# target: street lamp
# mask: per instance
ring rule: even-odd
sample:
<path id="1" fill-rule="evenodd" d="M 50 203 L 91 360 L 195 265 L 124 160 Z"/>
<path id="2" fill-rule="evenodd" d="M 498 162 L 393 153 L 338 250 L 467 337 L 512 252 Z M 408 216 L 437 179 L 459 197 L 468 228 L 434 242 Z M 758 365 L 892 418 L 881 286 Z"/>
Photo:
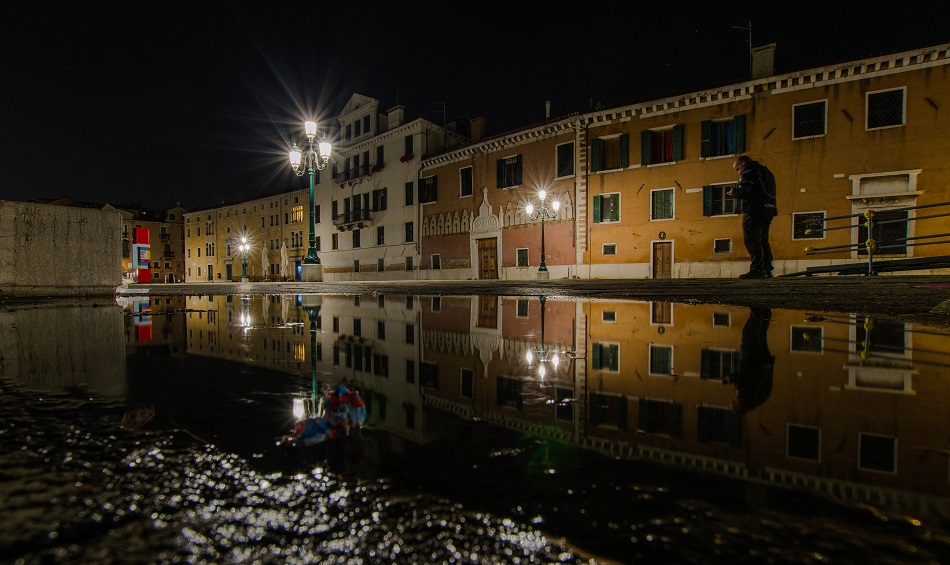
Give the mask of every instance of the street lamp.
<path id="1" fill-rule="evenodd" d="M 537 354 L 538 368 L 538 376 L 543 380 L 547 375 L 547 367 L 550 366 L 555 373 L 561 363 L 561 354 L 556 347 L 550 347 L 546 344 L 544 336 L 545 328 L 545 309 L 546 297 L 542 294 L 539 298 L 541 306 L 541 339 L 540 348 L 535 352 L 529 349 L 525 355 L 527 366 L 532 369 L 535 358 L 535 353 Z"/>
<path id="2" fill-rule="evenodd" d="M 293 403 L 293 413 L 297 421 L 307 418 L 315 418 L 323 416 L 323 397 L 320 393 L 322 385 L 317 378 L 316 357 L 317 323 L 322 303 L 322 295 L 303 295 L 302 302 L 310 322 L 310 359 L 311 393 L 309 398 L 294 398 Z"/>
<path id="3" fill-rule="evenodd" d="M 248 282 L 247 261 L 247 254 L 250 248 L 250 245 L 247 240 L 247 236 L 242 236 L 241 241 L 238 247 L 243 254 L 242 271 L 242 282 Z"/>
<path id="4" fill-rule="evenodd" d="M 540 204 L 536 212 L 532 203 L 528 203 L 526 207 L 527 213 L 533 221 L 541 220 L 541 259 L 538 274 L 538 279 L 547 279 L 549 275 L 546 265 L 545 258 L 545 247 L 544 224 L 546 218 L 556 219 L 560 204 L 559 200 L 553 199 L 550 205 L 550 210 L 546 202 L 547 191 L 542 189 L 538 193 Z"/>
<path id="5" fill-rule="evenodd" d="M 302 152 L 295 142 L 289 154 L 291 166 L 297 176 L 302 176 L 305 171 L 309 172 L 309 249 L 302 266 L 302 277 L 304 281 L 313 282 L 322 281 L 322 266 L 317 255 L 315 233 L 314 207 L 315 176 L 317 171 L 326 169 L 330 156 L 331 145 L 324 135 L 318 143 L 317 151 L 314 150 L 314 141 L 317 131 L 317 123 L 312 121 L 307 121 L 304 126 L 309 145 L 306 151 Z"/>

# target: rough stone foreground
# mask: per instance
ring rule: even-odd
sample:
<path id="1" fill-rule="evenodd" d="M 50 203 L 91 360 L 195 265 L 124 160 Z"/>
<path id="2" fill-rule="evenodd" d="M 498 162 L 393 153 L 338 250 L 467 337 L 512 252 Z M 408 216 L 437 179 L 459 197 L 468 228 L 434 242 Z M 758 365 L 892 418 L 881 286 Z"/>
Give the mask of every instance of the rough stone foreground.
<path id="1" fill-rule="evenodd" d="M 853 313 L 950 328 L 950 276 L 919 276 L 883 275 L 874 277 L 861 276 L 778 277 L 764 280 L 718 279 L 669 279 L 659 280 L 637 279 L 564 279 L 541 281 L 492 280 L 488 281 L 368 281 L 311 283 L 297 282 L 148 284 L 130 285 L 133 290 L 147 289 L 150 295 L 267 294 L 385 294 L 444 295 L 549 296 L 614 299 L 655 300 L 691 303 L 712 303 L 829 312 Z"/>

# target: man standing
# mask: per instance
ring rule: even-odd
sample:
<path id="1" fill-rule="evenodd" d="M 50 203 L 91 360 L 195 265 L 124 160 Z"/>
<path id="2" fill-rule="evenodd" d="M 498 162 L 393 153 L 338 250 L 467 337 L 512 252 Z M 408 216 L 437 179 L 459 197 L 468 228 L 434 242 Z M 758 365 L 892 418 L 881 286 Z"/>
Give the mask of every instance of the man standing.
<path id="1" fill-rule="evenodd" d="M 776 190 L 774 176 L 765 166 L 747 156 L 738 156 L 733 165 L 740 178 L 735 188 L 727 191 L 727 195 L 737 199 L 737 211 L 741 211 L 743 215 L 742 224 L 744 243 L 751 259 L 750 270 L 738 278 L 771 278 L 773 268 L 771 248 L 768 240 L 771 222 L 777 213 L 776 200 Z"/>

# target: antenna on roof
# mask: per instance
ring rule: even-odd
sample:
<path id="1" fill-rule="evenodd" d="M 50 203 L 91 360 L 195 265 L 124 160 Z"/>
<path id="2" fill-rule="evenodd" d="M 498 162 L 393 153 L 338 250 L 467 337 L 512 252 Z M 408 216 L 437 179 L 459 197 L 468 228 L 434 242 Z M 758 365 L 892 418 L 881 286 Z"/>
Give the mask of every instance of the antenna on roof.
<path id="1" fill-rule="evenodd" d="M 442 124 L 444 126 L 445 126 L 446 116 L 446 103 L 444 102 L 433 102 L 433 104 L 437 105 L 441 105 L 442 109 L 440 110 L 434 110 L 435 113 L 441 113 L 443 117 Z"/>
<path id="2" fill-rule="evenodd" d="M 752 23 L 749 19 L 747 26 L 733 26 L 732 25 L 733 29 L 747 31 L 748 33 L 749 66 L 749 75 L 750 81 L 753 77 L 753 73 L 752 36 Z"/>

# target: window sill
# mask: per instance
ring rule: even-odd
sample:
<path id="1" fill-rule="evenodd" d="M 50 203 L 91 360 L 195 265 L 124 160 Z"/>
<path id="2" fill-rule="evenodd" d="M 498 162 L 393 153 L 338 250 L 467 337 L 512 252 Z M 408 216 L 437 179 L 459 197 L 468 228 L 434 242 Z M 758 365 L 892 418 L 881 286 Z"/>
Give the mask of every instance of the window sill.
<path id="1" fill-rule="evenodd" d="M 700 157 L 700 161 L 707 161 L 720 160 L 729 158 L 733 158 L 737 156 L 737 154 L 725 154 L 723 155 L 719 155 L 704 157 Z"/>
<path id="2" fill-rule="evenodd" d="M 658 167 L 668 166 L 677 164 L 677 161 L 669 161 L 671 162 L 666 162 L 646 165 L 647 168 L 651 168 Z"/>
<path id="3" fill-rule="evenodd" d="M 821 133 L 823 134 L 809 135 L 811 136 L 793 137 L 792 140 L 794 141 L 811 139 L 822 138 L 824 137 L 828 134 L 824 133 Z"/>
<path id="4" fill-rule="evenodd" d="M 878 199 L 888 199 L 911 198 L 916 198 L 924 193 L 921 191 L 908 191 L 904 192 L 887 193 L 873 194 L 849 195 L 845 198 L 854 201 L 858 200 L 867 201 Z"/>
<path id="5" fill-rule="evenodd" d="M 901 124 L 896 124 L 884 126 L 876 127 L 872 128 L 866 127 L 866 131 L 870 132 L 871 131 L 876 131 L 880 130 L 898 128 L 903 127 L 907 124 L 903 123 L 899 123 Z"/>

